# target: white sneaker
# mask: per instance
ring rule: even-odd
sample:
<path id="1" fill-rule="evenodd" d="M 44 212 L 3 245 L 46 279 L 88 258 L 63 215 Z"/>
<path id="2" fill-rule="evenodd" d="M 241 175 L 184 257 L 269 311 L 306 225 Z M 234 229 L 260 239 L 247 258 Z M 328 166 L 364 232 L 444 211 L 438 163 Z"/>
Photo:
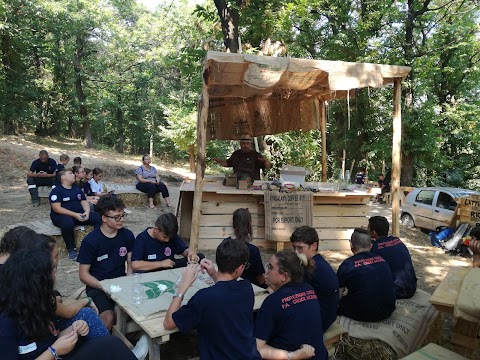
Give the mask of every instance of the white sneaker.
<path id="1" fill-rule="evenodd" d="M 140 338 L 132 350 L 133 354 L 137 357 L 138 360 L 144 360 L 146 357 L 148 353 L 148 346 L 147 335 L 143 334 Z"/>

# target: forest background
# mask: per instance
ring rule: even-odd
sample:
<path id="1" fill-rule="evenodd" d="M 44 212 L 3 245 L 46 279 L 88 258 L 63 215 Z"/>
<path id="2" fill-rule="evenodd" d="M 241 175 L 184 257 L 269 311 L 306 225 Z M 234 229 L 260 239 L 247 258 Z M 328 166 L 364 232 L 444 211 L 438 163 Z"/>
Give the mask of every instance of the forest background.
<path id="1" fill-rule="evenodd" d="M 201 71 L 206 51 L 212 50 L 304 58 L 403 65 L 411 66 L 412 70 L 403 84 L 402 127 L 402 186 L 447 185 L 480 189 L 480 115 L 480 0 L 247 0 L 163 1 L 153 12 L 131 0 L 0 0 L 0 40 L 2 63 L 0 67 L 0 131 L 5 134 L 34 134 L 41 137 L 83 138 L 86 147 L 109 148 L 134 154 L 148 153 L 152 137 L 155 157 L 172 162 L 188 161 L 190 145 L 195 145 L 198 98 L 201 92 Z M 375 180 L 385 160 L 388 169 L 391 157 L 393 100 L 391 88 L 358 90 L 354 99 L 329 102 L 327 109 L 327 155 L 330 179 L 335 176 L 345 148 L 347 168 L 355 159 L 355 170 L 368 168 L 370 179 Z M 311 181 L 321 178 L 321 138 L 318 130 L 265 136 L 260 142 L 274 166 L 268 175 L 275 178 L 282 163 L 312 168 Z M 225 157 L 237 146 L 236 142 L 214 141 L 207 144 L 207 158 Z M 209 163 L 211 171 L 219 172 L 219 168 Z"/>

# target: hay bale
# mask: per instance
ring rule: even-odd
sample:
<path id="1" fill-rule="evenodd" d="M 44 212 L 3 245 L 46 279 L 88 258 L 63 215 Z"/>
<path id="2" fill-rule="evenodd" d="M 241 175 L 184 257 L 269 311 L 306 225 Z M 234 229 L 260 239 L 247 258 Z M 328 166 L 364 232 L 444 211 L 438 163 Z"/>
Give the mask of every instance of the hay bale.
<path id="1" fill-rule="evenodd" d="M 390 346 L 384 342 L 379 340 L 368 340 L 351 337 L 343 337 L 336 345 L 336 352 L 335 354 L 336 358 L 347 360 L 369 360 L 373 359 L 378 360 L 397 360 L 398 356 Z"/>
<path id="2" fill-rule="evenodd" d="M 74 234 L 74 237 L 77 250 L 81 247 L 81 243 L 87 234 L 88 234 L 94 229 L 93 226 L 87 225 L 83 226 L 76 227 Z M 66 246 L 62 236 L 60 235 L 52 235 L 52 237 L 56 240 L 58 249 L 60 255 L 66 255 L 67 253 Z"/>
<path id="3" fill-rule="evenodd" d="M 147 197 L 145 193 L 118 193 L 117 196 L 119 198 L 123 201 L 126 207 L 139 207 L 148 205 L 148 201 Z M 154 199 L 154 203 L 156 204 L 160 204 L 161 202 L 160 193 L 157 193 Z"/>
<path id="4" fill-rule="evenodd" d="M 430 343 L 435 343 L 441 345 L 443 345 L 442 337 L 444 326 L 444 322 L 445 318 L 443 313 L 439 312 L 435 320 L 431 325 L 429 329 L 429 332 L 426 338 L 423 343 L 423 345 L 426 345 Z"/>

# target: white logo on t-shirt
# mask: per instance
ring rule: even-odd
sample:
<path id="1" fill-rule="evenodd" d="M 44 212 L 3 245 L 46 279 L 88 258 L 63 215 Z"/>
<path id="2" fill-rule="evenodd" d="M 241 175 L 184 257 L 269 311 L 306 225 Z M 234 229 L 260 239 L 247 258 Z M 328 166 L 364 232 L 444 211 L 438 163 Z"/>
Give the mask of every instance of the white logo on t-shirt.
<path id="1" fill-rule="evenodd" d="M 148 260 L 152 260 L 157 258 L 157 255 L 155 254 L 150 254 L 152 255 L 148 255 Z"/>
<path id="2" fill-rule="evenodd" d="M 56 201 L 57 199 L 57 195 L 52 195 L 51 197 L 51 201 Z"/>
<path id="3" fill-rule="evenodd" d="M 106 255 L 103 255 L 99 257 L 97 257 L 97 261 L 99 262 L 108 258 L 108 254 L 104 254 Z"/>

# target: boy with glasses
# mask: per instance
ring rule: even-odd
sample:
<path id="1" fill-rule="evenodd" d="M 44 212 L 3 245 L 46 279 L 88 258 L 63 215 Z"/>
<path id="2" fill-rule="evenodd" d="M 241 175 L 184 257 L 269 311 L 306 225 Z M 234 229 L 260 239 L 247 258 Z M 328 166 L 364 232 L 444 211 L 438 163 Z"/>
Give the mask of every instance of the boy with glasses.
<path id="1" fill-rule="evenodd" d="M 185 268 L 178 289 L 172 300 L 164 320 L 164 329 L 171 330 L 176 328 L 185 333 L 194 329 L 198 331 L 199 354 L 201 359 L 237 359 L 252 360 L 261 359 L 256 347 L 255 337 L 253 333 L 254 327 L 253 315 L 254 295 L 251 283 L 245 280 L 236 281 L 241 276 L 248 261 L 249 252 L 246 243 L 233 239 L 223 241 L 217 248 L 216 255 L 217 271 L 210 260 L 204 259 L 198 264 L 190 264 Z M 198 291 L 189 301 L 186 305 L 182 306 L 183 296 L 195 280 L 199 271 L 206 271 L 215 280 L 215 285 Z"/>
<path id="2" fill-rule="evenodd" d="M 99 311 L 99 316 L 110 332 L 114 322 L 114 303 L 106 293 L 101 289 L 100 282 L 105 279 L 110 279 L 131 274 L 131 253 L 135 239 L 133 233 L 124 227 L 125 211 L 124 213 L 125 206 L 121 199 L 111 194 L 108 194 L 100 198 L 97 204 L 97 210 L 101 217 L 102 225 L 86 236 L 82 243 L 77 260 L 80 264 L 79 275 L 81 281 L 87 285 L 86 288 L 87 295 L 92 298 Z M 125 264 L 127 264 L 127 272 L 125 272 Z"/>
<path id="3" fill-rule="evenodd" d="M 310 284 L 314 289 L 321 307 L 322 325 L 324 331 L 326 331 L 336 318 L 339 299 L 339 284 L 338 279 L 334 271 L 330 265 L 318 252 L 319 239 L 317 231 L 313 228 L 308 226 L 302 226 L 294 230 L 290 238 L 292 246 L 296 253 L 305 255 L 308 263 L 304 271 L 304 282 Z"/>

